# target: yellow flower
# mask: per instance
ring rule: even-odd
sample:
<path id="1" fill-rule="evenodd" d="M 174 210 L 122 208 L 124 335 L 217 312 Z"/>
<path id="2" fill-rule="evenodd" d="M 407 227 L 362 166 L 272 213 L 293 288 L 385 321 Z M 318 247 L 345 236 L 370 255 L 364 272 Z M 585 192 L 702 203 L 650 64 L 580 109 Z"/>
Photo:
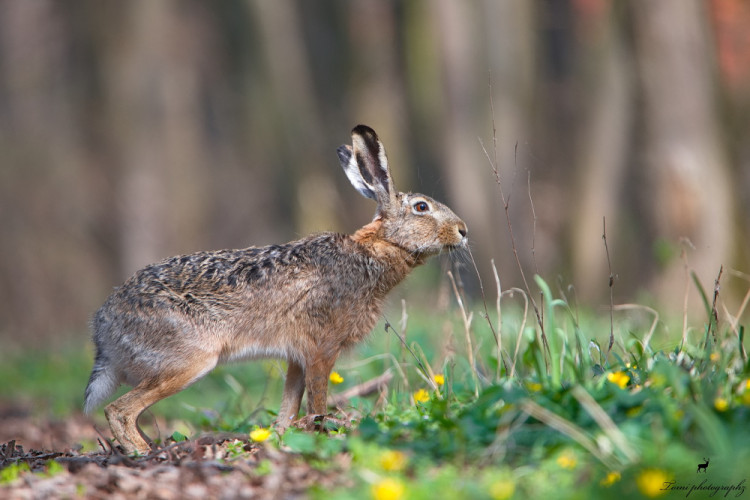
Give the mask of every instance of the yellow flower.
<path id="1" fill-rule="evenodd" d="M 330 382 L 333 384 L 338 384 L 343 383 L 344 379 L 338 372 L 334 371 L 332 371 L 329 377 Z"/>
<path id="2" fill-rule="evenodd" d="M 717 352 L 712 352 L 710 355 L 710 361 L 715 363 L 715 362 L 719 361 L 720 357 L 720 354 Z"/>
<path id="3" fill-rule="evenodd" d="M 394 472 L 403 470 L 407 463 L 407 458 L 406 454 L 400 451 L 388 450 L 381 455 L 379 461 L 381 466 L 384 470 Z"/>
<path id="4" fill-rule="evenodd" d="M 503 480 L 497 480 L 490 484 L 489 489 L 489 494 L 493 500 L 506 500 L 512 497 L 515 491 L 515 483 L 511 480 L 505 479 Z"/>
<path id="5" fill-rule="evenodd" d="M 641 472 L 636 479 L 636 482 L 639 489 L 645 496 L 653 498 L 663 494 L 669 490 L 663 489 L 669 480 L 666 472 L 658 469 L 648 469 Z"/>
<path id="6" fill-rule="evenodd" d="M 577 463 L 577 459 L 571 452 L 567 451 L 558 456 L 556 461 L 559 466 L 566 469 L 572 469 L 576 467 Z"/>
<path id="7" fill-rule="evenodd" d="M 723 412 L 727 410 L 729 405 L 727 400 L 725 398 L 721 397 L 717 397 L 714 401 L 714 406 L 717 411 Z"/>
<path id="8" fill-rule="evenodd" d="M 405 488 L 402 482 L 396 479 L 390 478 L 386 478 L 381 480 L 372 486 L 372 495 L 375 500 L 398 500 L 402 498 L 404 494 Z"/>
<path id="9" fill-rule="evenodd" d="M 605 478 L 600 481 L 600 485 L 607 487 L 611 486 L 620 480 L 621 476 L 620 472 L 614 471 L 610 471 Z"/>
<path id="10" fill-rule="evenodd" d="M 526 384 L 528 389 L 533 392 L 537 392 L 541 391 L 542 387 L 541 383 L 535 382 L 531 382 Z"/>
<path id="11" fill-rule="evenodd" d="M 622 389 L 626 389 L 625 388 L 630 380 L 630 378 L 625 372 L 619 371 L 620 372 L 609 373 L 607 376 L 607 380 L 617 385 Z"/>
<path id="12" fill-rule="evenodd" d="M 445 382 L 445 380 L 444 375 L 440 374 L 437 374 L 433 376 L 433 379 L 438 386 L 443 386 Z"/>
<path id="13" fill-rule="evenodd" d="M 413 394 L 413 395 L 415 402 L 423 403 L 429 401 L 430 397 L 427 391 L 423 389 L 420 389 Z"/>
<path id="14" fill-rule="evenodd" d="M 750 406 L 750 379 L 747 379 L 744 384 L 740 385 L 745 387 L 743 387 L 742 399 L 742 403 L 745 405 Z"/>
<path id="15" fill-rule="evenodd" d="M 271 435 L 271 430 L 266 428 L 259 428 L 250 432 L 249 436 L 253 441 L 258 442 L 262 442 L 267 440 Z"/>

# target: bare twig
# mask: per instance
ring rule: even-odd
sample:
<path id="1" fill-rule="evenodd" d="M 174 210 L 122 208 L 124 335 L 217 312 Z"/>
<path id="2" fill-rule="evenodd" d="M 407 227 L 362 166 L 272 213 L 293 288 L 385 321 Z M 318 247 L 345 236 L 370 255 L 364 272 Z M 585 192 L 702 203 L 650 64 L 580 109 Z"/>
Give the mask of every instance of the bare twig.
<path id="1" fill-rule="evenodd" d="M 513 294 L 515 291 L 519 292 L 524 299 L 524 310 L 522 318 L 521 326 L 519 328 L 510 372 L 509 377 L 512 378 L 515 372 L 515 368 L 517 363 L 517 359 L 520 345 L 524 330 L 525 330 L 527 314 L 528 314 L 529 299 L 526 293 L 522 290 L 518 288 L 513 288 L 503 293 Z"/>
<path id="2" fill-rule="evenodd" d="M 479 392 L 479 381 L 474 356 L 473 347 L 470 330 L 472 317 L 471 313 L 467 314 L 462 298 L 458 290 L 455 279 L 452 272 L 449 271 L 448 273 L 460 311 L 461 311 L 467 347 L 468 360 L 471 367 L 471 371 L 475 384 L 475 396 L 478 396 Z"/>
<path id="3" fill-rule="evenodd" d="M 743 327 L 738 328 L 739 321 L 744 313 L 750 299 L 750 288 L 746 293 L 740 306 L 734 318 L 732 318 L 730 326 L 732 330 L 738 339 L 741 357 L 744 362 L 747 363 L 748 356 L 743 342 L 744 338 L 740 331 Z M 750 275 L 731 269 L 728 272 L 732 275 L 744 280 L 750 281 Z M 727 312 L 727 316 L 730 317 L 730 316 Z"/>
<path id="4" fill-rule="evenodd" d="M 533 298 L 527 278 L 523 269 L 515 242 L 513 228 L 509 212 L 509 199 L 505 197 L 500 179 L 498 170 L 496 166 L 485 147 L 481 139 L 479 139 L 480 144 L 489 162 L 499 188 L 500 193 L 504 208 L 513 254 L 528 296 L 534 309 L 537 322 L 540 328 L 545 349 L 548 350 L 542 315 L 536 302 Z M 517 153 L 517 142 L 515 149 Z"/>
<path id="5" fill-rule="evenodd" d="M 718 326 L 718 314 L 716 306 L 720 290 L 720 281 L 723 271 L 723 265 L 722 265 L 717 276 L 715 280 L 714 293 L 712 302 L 711 317 L 709 323 L 709 330 L 707 333 L 704 348 L 708 347 L 709 338 L 709 334 L 711 335 L 715 344 L 716 340 L 716 329 Z"/>
<path id="6" fill-rule="evenodd" d="M 468 252 L 478 280 L 484 308 L 485 318 L 493 335 L 498 351 L 501 349 L 501 340 L 499 330 L 499 324 L 500 318 L 498 314 L 498 330 L 496 330 L 490 318 L 487 305 L 486 297 L 481 277 L 472 252 L 471 252 L 470 248 Z M 499 287 L 499 280 L 497 276 L 497 272 L 494 266 L 494 262 L 492 263 L 496 281 Z"/>
<path id="7" fill-rule="evenodd" d="M 603 233 L 602 237 L 603 239 L 609 272 L 609 282 L 610 304 L 610 335 L 607 352 L 605 359 L 608 359 L 610 353 L 614 342 L 614 328 L 613 324 L 614 308 L 613 290 L 614 280 L 614 276 L 612 269 L 606 234 L 606 217 L 603 217 Z"/>
<path id="8" fill-rule="evenodd" d="M 404 340 L 401 345 L 400 354 L 400 361 L 405 363 L 405 351 L 404 347 L 406 343 L 406 332 L 408 320 L 408 316 L 405 299 L 402 299 L 401 303 L 402 307 L 402 314 L 400 322 L 400 329 L 401 335 Z"/>
<path id="9" fill-rule="evenodd" d="M 384 315 L 385 323 L 384 327 L 386 331 L 390 330 L 394 334 L 397 336 L 401 343 L 408 351 L 412 356 L 417 364 L 418 368 L 425 374 L 429 374 L 423 363 L 406 342 L 404 338 L 396 331 Z M 403 377 L 404 381 L 408 384 L 405 374 Z"/>
<path id="10" fill-rule="evenodd" d="M 354 397 L 360 397 L 369 395 L 382 389 L 383 387 L 388 385 L 393 378 L 393 374 L 390 369 L 382 374 L 372 379 L 366 381 L 339 393 L 328 397 L 327 404 L 329 406 L 337 407 L 345 405 L 348 401 Z"/>
<path id="11" fill-rule="evenodd" d="M 680 352 L 687 343 L 688 328 L 687 324 L 689 291 L 690 287 L 690 271 L 688 261 L 687 253 L 684 242 L 683 242 L 681 250 L 681 257 L 684 263 L 685 279 L 685 290 L 683 300 L 683 317 L 682 336 L 680 346 Z"/>
<path id="12" fill-rule="evenodd" d="M 490 74 L 488 78 L 489 96 L 493 137 L 493 153 L 492 158 L 479 137 L 479 142 L 489 163 L 499 190 L 505 213 L 513 254 L 523 282 L 527 297 L 530 301 L 535 313 L 536 319 L 540 330 L 543 347 L 545 354 L 545 363 L 549 366 L 551 354 L 548 343 L 545 331 L 543 313 L 534 298 L 519 257 L 509 211 L 510 203 L 510 197 L 514 189 L 510 190 L 507 197 L 504 191 L 498 168 L 497 149 L 497 133 L 494 114 L 494 102 L 492 92 L 492 79 Z M 515 181 L 515 175 L 518 171 L 517 164 L 518 143 L 516 142 L 514 149 L 514 176 L 512 186 Z M 535 234 L 536 216 L 534 209 L 532 199 L 532 213 L 534 217 L 534 234 Z M 532 237 L 532 255 L 534 255 L 534 243 L 535 235 Z M 531 200 L 530 184 L 529 186 L 529 196 Z M 534 262 L 536 268 L 536 261 L 534 256 Z"/>
<path id="13" fill-rule="evenodd" d="M 621 304 L 614 306 L 614 311 L 633 310 L 644 310 L 648 312 L 654 316 L 650 329 L 648 333 L 642 342 L 644 351 L 645 352 L 648 348 L 652 337 L 658 324 L 659 318 L 659 313 L 655 310 L 647 306 L 642 305 L 638 304 Z"/>
<path id="14" fill-rule="evenodd" d="M 502 289 L 501 284 L 494 259 L 491 259 L 491 265 L 496 285 L 497 293 L 496 308 L 498 327 L 498 332 L 496 335 L 496 352 L 497 360 L 496 379 L 500 380 L 500 372 L 501 362 L 502 360 L 502 365 L 505 369 L 505 373 L 508 374 L 508 367 L 502 355 L 502 311 L 501 307 Z"/>
<path id="15" fill-rule="evenodd" d="M 740 319 L 744 313 L 747 306 L 750 301 L 750 289 L 748 289 L 735 316 L 732 321 L 730 326 L 732 330 L 735 334 L 738 334 L 738 326 Z M 750 277 L 748 275 L 732 269 L 731 268 L 728 272 L 732 275 L 750 282 Z"/>
<path id="16" fill-rule="evenodd" d="M 539 271 L 536 259 L 535 250 L 536 232 L 537 218 L 536 214 L 532 195 L 531 190 L 531 172 L 529 171 L 527 176 L 527 180 L 528 194 L 532 215 L 533 220 L 532 237 L 531 247 L 532 259 L 534 265 L 535 273 L 539 276 Z"/>

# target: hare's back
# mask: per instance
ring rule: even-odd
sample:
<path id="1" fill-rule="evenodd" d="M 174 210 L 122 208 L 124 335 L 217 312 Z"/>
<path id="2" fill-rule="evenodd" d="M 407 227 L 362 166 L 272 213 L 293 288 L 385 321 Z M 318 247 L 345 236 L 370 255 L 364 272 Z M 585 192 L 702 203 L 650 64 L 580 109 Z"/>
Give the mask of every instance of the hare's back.
<path id="1" fill-rule="evenodd" d="M 268 286 L 284 267 L 287 259 L 281 257 L 289 253 L 290 244 L 262 247 L 253 247 L 237 250 L 223 250 L 176 256 L 142 268 L 113 292 L 102 307 L 101 312 L 107 311 L 113 316 L 126 316 L 130 314 L 143 314 L 152 315 L 161 312 L 172 312 L 199 320 L 204 313 L 215 319 L 222 318 L 222 311 L 235 309 L 247 300 L 248 288 L 260 290 Z"/>
<path id="2" fill-rule="evenodd" d="M 285 244 L 198 253 L 173 257 L 148 266 L 140 270 L 113 292 L 94 318 L 94 331 L 128 327 L 127 323 L 146 323 L 156 326 L 161 320 L 179 328 L 183 327 L 182 322 L 205 326 L 233 320 L 234 316 L 259 303 L 281 306 L 286 303 L 304 306 L 302 295 L 307 296 L 311 290 L 335 292 L 339 300 L 346 292 L 340 285 L 349 281 L 347 274 L 362 274 L 362 270 L 352 270 L 351 258 L 360 259 L 344 249 L 346 236 L 332 233 L 325 233 Z M 140 324 L 138 330 L 150 330 Z"/>

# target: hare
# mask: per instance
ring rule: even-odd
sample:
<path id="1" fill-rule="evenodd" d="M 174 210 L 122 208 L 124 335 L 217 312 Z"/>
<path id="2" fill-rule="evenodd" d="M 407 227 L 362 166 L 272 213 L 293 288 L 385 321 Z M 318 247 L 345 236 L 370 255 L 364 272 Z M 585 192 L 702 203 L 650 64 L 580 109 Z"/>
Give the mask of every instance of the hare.
<path id="1" fill-rule="evenodd" d="M 288 369 L 276 426 L 283 430 L 296 420 L 305 389 L 308 415 L 325 414 L 329 375 L 339 354 L 362 340 L 375 327 L 386 294 L 431 255 L 467 246 L 467 225 L 446 206 L 425 195 L 395 191 L 384 148 L 373 129 L 361 124 L 352 130 L 352 146 L 339 146 L 337 154 L 349 181 L 362 195 L 378 202 L 374 220 L 351 235 L 322 233 L 281 245 L 205 252 L 173 257 L 143 268 L 115 290 L 95 314 L 91 325 L 97 353 L 85 394 L 85 411 L 90 413 L 124 383 L 134 387 L 104 409 L 113 434 L 127 453 L 147 454 L 151 449 L 137 423 L 140 414 L 148 407 L 196 382 L 220 363 L 257 358 L 279 358 L 287 361 Z"/>

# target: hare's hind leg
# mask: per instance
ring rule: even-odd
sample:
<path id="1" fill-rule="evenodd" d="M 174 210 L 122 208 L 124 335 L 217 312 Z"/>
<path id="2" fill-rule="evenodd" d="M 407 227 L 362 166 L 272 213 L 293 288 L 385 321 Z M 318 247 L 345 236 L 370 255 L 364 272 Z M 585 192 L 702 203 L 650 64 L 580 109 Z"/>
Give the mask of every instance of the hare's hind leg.
<path id="1" fill-rule="evenodd" d="M 105 407 L 105 413 L 113 434 L 123 447 L 126 453 L 130 454 L 137 452 L 144 455 L 149 453 L 151 449 L 137 423 L 138 418 L 144 410 L 159 401 L 182 390 L 213 368 L 216 364 L 214 359 L 214 363 L 198 363 L 184 371 L 171 374 L 164 374 L 144 380 L 130 391 Z"/>
<path id="2" fill-rule="evenodd" d="M 296 361 L 290 359 L 288 362 L 288 368 L 281 405 L 276 425 L 281 429 L 287 428 L 296 418 L 299 412 L 301 401 L 305 388 L 305 371 L 302 365 Z"/>

